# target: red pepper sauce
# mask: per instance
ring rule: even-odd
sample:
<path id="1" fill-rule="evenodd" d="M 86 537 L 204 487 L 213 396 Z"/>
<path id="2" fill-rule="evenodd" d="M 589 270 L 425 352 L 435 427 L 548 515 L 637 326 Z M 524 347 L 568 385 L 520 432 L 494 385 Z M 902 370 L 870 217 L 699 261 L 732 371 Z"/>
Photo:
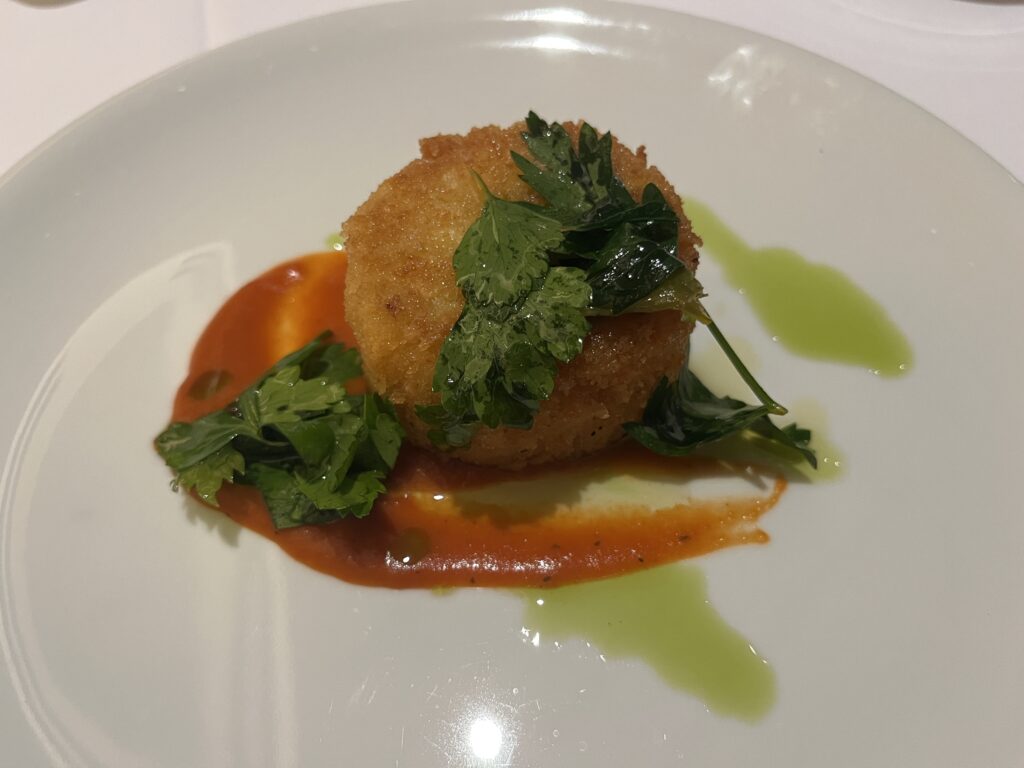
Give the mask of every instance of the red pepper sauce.
<path id="1" fill-rule="evenodd" d="M 682 489 L 679 502 L 656 507 L 640 498 L 623 501 L 587 500 L 588 482 L 621 476 L 686 484 L 699 478 L 748 476 L 750 471 L 705 459 L 673 459 L 655 455 L 629 442 L 582 460 L 562 462 L 515 472 L 469 465 L 408 445 L 403 448 L 385 494 L 368 517 L 280 531 L 274 529 L 259 493 L 251 487 L 227 485 L 219 493 L 220 511 L 242 525 L 276 542 L 292 557 L 317 570 L 353 583 L 393 587 L 500 586 L 551 586 L 620 574 L 740 544 L 768 541 L 756 520 L 776 503 L 787 486 L 783 477 L 760 475 L 767 489 L 745 495 L 690 501 Z M 277 266 L 240 289 L 217 313 L 194 348 L 188 375 L 176 395 L 173 420 L 191 420 L 226 405 L 278 359 L 328 328 L 345 344 L 354 345 L 354 337 L 344 318 L 345 256 L 340 252 L 311 254 Z"/>

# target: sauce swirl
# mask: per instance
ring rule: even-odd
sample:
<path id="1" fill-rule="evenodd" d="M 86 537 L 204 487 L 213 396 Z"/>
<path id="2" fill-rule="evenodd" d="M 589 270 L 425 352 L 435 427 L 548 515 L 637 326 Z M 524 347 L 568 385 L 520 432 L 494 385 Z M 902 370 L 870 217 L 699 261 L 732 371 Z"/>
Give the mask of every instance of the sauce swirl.
<path id="1" fill-rule="evenodd" d="M 467 586 L 553 586 L 622 574 L 736 545 L 769 540 L 756 521 L 779 500 L 787 484 L 782 477 L 713 460 L 665 458 L 628 443 L 587 458 L 513 472 L 469 465 L 408 445 L 403 448 L 385 494 L 368 517 L 276 532 L 257 489 L 230 484 L 219 491 L 221 513 L 278 544 L 293 558 L 317 570 L 350 582 L 395 588 Z M 348 345 L 356 344 L 344 316 L 345 254 L 331 251 L 300 257 L 269 270 L 236 292 L 217 313 L 195 345 L 188 375 L 177 392 L 172 419 L 187 422 L 225 406 L 277 360 L 327 328 Z M 730 483 L 730 492 L 698 496 L 691 486 L 718 481 Z"/>

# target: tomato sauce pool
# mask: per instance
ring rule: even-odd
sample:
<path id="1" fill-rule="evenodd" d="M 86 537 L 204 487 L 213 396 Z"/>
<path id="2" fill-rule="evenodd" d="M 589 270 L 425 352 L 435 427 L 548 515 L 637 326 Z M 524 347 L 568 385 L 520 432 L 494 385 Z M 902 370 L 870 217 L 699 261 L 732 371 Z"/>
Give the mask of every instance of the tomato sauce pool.
<path id="1" fill-rule="evenodd" d="M 776 503 L 786 488 L 782 476 L 760 475 L 740 491 L 697 498 L 688 489 L 703 481 L 751 478 L 751 468 L 735 468 L 709 459 L 663 458 L 632 444 L 623 444 L 591 457 L 513 472 L 473 466 L 407 445 L 403 447 L 387 488 L 368 517 L 277 531 L 256 488 L 226 484 L 219 493 L 220 513 L 273 541 L 295 559 L 319 571 L 353 583 L 391 587 L 506 586 L 550 586 L 616 575 L 736 545 L 768 541 L 767 534 L 757 527 L 757 519 Z M 216 314 L 194 348 L 188 375 L 174 399 L 173 420 L 186 422 L 223 407 L 279 359 L 327 329 L 349 346 L 356 342 L 345 320 L 343 301 L 346 262 L 343 252 L 325 252 L 304 256 L 271 269 L 235 293 Z"/>

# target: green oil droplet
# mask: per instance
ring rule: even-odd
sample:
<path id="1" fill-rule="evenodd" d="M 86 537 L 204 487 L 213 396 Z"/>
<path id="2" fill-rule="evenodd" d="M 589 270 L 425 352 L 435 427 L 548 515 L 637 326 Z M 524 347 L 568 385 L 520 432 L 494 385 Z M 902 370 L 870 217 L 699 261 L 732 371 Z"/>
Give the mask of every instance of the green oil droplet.
<path id="1" fill-rule="evenodd" d="M 340 251 L 344 249 L 344 235 L 339 232 L 327 236 L 324 241 L 327 249 L 330 250 Z"/>
<path id="2" fill-rule="evenodd" d="M 912 351 L 906 337 L 893 323 L 882 306 L 841 272 L 833 267 L 813 263 L 793 251 L 779 248 L 753 249 L 723 223 L 710 209 L 689 198 L 684 206 L 695 230 L 703 239 L 706 251 L 720 264 L 729 283 L 742 292 L 768 331 L 791 352 L 810 358 L 858 365 L 884 376 L 900 376 L 912 366 Z"/>
<path id="3" fill-rule="evenodd" d="M 607 658 L 639 658 L 652 667 L 670 686 L 697 696 L 712 712 L 754 722 L 767 714 L 776 699 L 774 670 L 754 650 L 749 642 L 727 625 L 708 602 L 705 576 L 695 567 L 673 565 L 642 571 L 627 576 L 552 589 L 520 590 L 526 604 L 524 626 L 547 642 L 583 638 Z"/>

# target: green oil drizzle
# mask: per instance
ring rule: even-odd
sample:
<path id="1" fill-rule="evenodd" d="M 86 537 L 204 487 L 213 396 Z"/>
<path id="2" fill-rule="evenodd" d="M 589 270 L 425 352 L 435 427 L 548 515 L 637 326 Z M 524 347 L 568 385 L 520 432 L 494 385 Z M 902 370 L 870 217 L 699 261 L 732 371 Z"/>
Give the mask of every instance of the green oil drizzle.
<path id="1" fill-rule="evenodd" d="M 793 251 L 779 248 L 752 249 L 707 207 L 689 198 L 684 207 L 694 229 L 704 241 L 705 249 L 721 266 L 729 283 L 743 292 L 762 323 L 777 340 L 793 353 L 815 359 L 858 365 L 884 376 L 900 376 L 912 366 L 912 351 L 907 338 L 893 323 L 882 306 L 836 268 L 812 263 Z"/>
<path id="2" fill-rule="evenodd" d="M 713 712 L 752 722 L 766 716 L 776 698 L 774 671 L 743 637 L 725 623 L 708 602 L 704 573 L 691 566 L 671 565 L 643 571 L 621 577 L 551 589 L 520 590 L 526 602 L 524 625 L 532 633 L 539 632 L 541 640 L 562 642 L 574 637 L 586 638 L 605 658 L 640 658 L 673 687 L 693 694 Z"/>

